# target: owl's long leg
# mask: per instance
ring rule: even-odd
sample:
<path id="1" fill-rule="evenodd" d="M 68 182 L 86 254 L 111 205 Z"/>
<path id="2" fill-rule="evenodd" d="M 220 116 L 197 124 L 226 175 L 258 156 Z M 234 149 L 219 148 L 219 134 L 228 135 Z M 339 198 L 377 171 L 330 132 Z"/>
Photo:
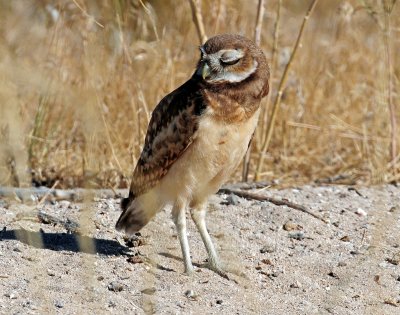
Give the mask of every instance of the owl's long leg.
<path id="1" fill-rule="evenodd" d="M 185 211 L 186 205 L 183 203 L 177 201 L 174 205 L 172 210 L 172 214 L 173 220 L 177 229 L 178 237 L 180 242 L 184 263 L 185 269 L 185 273 L 189 274 L 193 272 L 193 266 L 191 261 L 189 245 L 187 235 L 186 220 L 186 216 Z"/>
<path id="2" fill-rule="evenodd" d="M 206 225 L 205 217 L 206 215 L 206 204 L 201 204 L 203 205 L 191 209 L 191 216 L 200 234 L 208 254 L 208 268 L 225 278 L 229 279 L 227 275 L 221 267 L 221 264 L 216 251 L 209 234 Z"/>

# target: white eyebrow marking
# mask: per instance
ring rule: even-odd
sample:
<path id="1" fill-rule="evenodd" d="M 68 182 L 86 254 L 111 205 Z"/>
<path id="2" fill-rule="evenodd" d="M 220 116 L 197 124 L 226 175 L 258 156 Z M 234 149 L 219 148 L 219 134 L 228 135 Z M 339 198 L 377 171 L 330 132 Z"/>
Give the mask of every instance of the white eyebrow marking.
<path id="1" fill-rule="evenodd" d="M 240 82 L 246 79 L 256 71 L 258 67 L 258 62 L 254 59 L 253 65 L 248 71 L 236 73 L 229 72 L 225 72 L 222 76 L 209 80 L 209 82 L 215 82 L 226 81 L 231 83 L 235 83 Z"/>

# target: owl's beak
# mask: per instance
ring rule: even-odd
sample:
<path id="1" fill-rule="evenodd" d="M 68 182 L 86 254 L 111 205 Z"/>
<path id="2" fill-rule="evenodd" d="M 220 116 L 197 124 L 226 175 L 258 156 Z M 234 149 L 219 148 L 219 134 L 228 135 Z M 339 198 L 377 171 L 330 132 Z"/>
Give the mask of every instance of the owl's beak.
<path id="1" fill-rule="evenodd" d="M 201 75 L 203 79 L 206 79 L 210 74 L 211 73 L 210 68 L 207 63 L 204 63 L 201 69 Z"/>

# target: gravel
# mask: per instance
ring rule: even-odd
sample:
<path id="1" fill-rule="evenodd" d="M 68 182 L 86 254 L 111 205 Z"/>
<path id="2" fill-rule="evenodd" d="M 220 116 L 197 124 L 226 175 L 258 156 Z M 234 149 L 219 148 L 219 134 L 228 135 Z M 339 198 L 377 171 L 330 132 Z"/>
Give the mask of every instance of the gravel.
<path id="1" fill-rule="evenodd" d="M 128 240 L 113 229 L 119 214 L 119 200 L 98 198 L 94 203 L 57 202 L 38 206 L 21 204 L 14 201 L 0 200 L 0 314 L 92 314 L 271 314 L 400 314 L 400 188 L 390 185 L 373 187 L 328 186 L 324 187 L 303 186 L 295 189 L 262 190 L 268 196 L 287 200 L 300 204 L 332 223 L 327 224 L 307 214 L 288 207 L 223 195 L 213 196 L 207 219 L 209 230 L 231 279 L 224 279 L 203 266 L 207 257 L 199 234 L 188 216 L 188 234 L 195 271 L 191 276 L 184 275 L 180 247 L 169 210 L 163 210 L 138 234 Z M 39 210 L 49 216 L 40 216 L 50 220 L 50 225 L 33 215 Z"/>

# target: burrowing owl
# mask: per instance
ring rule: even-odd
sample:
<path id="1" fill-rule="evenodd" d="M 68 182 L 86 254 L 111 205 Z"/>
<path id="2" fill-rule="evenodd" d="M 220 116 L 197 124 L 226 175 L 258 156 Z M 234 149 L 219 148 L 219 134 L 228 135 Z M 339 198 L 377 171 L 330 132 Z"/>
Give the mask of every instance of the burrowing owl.
<path id="1" fill-rule="evenodd" d="M 201 57 L 194 73 L 188 81 L 174 91 L 163 98 L 154 110 L 148 128 L 143 150 L 134 171 L 128 199 L 124 198 L 121 203 L 123 211 L 115 227 L 130 234 L 138 231 L 148 223 L 156 213 L 169 204 L 173 205 L 172 217 L 176 226 L 184 260 L 185 272 L 190 274 L 193 270 L 186 231 L 186 208 L 190 209 L 191 216 L 200 233 L 209 257 L 207 267 L 221 275 L 225 275 L 207 229 L 205 220 L 207 200 L 210 195 L 216 192 L 238 166 L 246 151 L 258 120 L 261 99 L 269 93 L 269 69 L 264 53 L 250 40 L 239 35 L 225 34 L 210 38 L 200 49 Z"/>

